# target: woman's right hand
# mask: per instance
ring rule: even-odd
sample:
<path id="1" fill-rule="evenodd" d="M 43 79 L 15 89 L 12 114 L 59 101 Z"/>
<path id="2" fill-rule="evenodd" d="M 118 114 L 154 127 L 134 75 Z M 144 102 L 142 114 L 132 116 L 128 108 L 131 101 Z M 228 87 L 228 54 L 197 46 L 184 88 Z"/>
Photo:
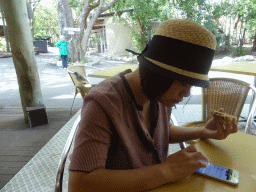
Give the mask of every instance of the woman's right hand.
<path id="1" fill-rule="evenodd" d="M 200 152 L 198 152 L 195 146 L 191 145 L 185 149 L 179 151 L 167 157 L 166 161 L 163 164 L 163 165 L 167 171 L 166 172 L 166 173 L 170 180 L 170 182 L 175 182 L 181 179 L 183 179 L 192 174 L 198 169 L 203 167 L 207 167 L 207 164 L 200 160 L 203 160 L 208 161 L 208 159 Z"/>

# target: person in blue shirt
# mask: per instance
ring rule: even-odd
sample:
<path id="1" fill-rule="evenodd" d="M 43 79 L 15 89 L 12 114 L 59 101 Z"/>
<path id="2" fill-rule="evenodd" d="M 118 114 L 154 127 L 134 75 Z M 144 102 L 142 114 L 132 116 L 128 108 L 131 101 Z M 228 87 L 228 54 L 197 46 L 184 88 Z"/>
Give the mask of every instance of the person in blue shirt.
<path id="1" fill-rule="evenodd" d="M 62 35 L 61 34 L 60 39 L 56 45 L 55 46 L 59 48 L 59 54 L 61 58 L 62 62 L 62 66 L 64 70 L 65 69 L 67 68 L 68 57 L 69 53 L 67 45 L 69 42 L 70 41 L 65 41 L 65 37 Z M 70 42 L 72 40 L 71 38 Z"/>

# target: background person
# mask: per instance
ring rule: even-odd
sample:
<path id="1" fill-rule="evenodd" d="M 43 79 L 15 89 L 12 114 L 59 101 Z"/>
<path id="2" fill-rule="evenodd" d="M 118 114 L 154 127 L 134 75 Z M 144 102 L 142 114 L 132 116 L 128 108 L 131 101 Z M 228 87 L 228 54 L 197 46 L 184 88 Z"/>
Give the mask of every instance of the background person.
<path id="1" fill-rule="evenodd" d="M 208 159 L 192 145 L 167 157 L 169 143 L 176 143 L 196 139 L 224 139 L 231 133 L 237 132 L 237 126 L 236 122 L 225 124 L 215 115 L 208 121 L 205 127 L 199 127 L 187 128 L 170 125 L 170 118 L 172 107 L 190 95 L 191 86 L 209 87 L 208 74 L 213 59 L 216 42 L 214 35 L 204 27 L 194 22 L 178 19 L 173 19 L 161 23 L 151 41 L 142 53 L 138 56 L 139 68 L 133 72 L 127 70 L 113 77 L 109 78 L 95 86 L 84 99 L 81 115 L 81 120 L 74 144 L 74 148 L 69 169 L 69 191 L 145 191 L 170 182 L 176 182 L 192 174 L 198 169 L 207 165 L 203 162 Z"/>
<path id="2" fill-rule="evenodd" d="M 68 57 L 69 53 L 67 45 L 69 42 L 70 41 L 65 41 L 65 37 L 62 35 L 61 34 L 60 39 L 55 46 L 59 48 L 59 54 L 61 58 L 62 62 L 62 66 L 64 70 L 65 69 L 67 68 Z"/>

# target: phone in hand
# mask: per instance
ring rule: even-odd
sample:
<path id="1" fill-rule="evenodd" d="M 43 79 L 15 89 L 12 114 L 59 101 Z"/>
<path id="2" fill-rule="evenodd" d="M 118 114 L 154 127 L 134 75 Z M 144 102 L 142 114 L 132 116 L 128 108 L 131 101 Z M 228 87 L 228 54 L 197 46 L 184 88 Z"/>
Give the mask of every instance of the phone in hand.
<path id="1" fill-rule="evenodd" d="M 208 167 L 204 168 L 197 169 L 195 173 L 208 177 L 214 179 L 227 183 L 233 185 L 237 186 L 239 183 L 239 177 L 240 175 L 238 171 L 236 170 L 223 167 L 208 163 L 207 162 Z"/>

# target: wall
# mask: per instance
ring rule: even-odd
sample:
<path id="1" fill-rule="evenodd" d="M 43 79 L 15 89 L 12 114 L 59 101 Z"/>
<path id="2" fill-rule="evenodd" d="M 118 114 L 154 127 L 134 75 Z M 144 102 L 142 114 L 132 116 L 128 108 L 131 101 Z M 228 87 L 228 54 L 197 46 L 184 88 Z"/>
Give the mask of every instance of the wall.
<path id="1" fill-rule="evenodd" d="M 128 55 L 128 52 L 124 50 L 127 49 L 133 49 L 132 42 L 131 34 L 131 30 L 129 27 L 125 27 L 124 24 L 125 23 L 120 23 L 116 21 L 115 22 L 115 23 L 112 22 L 112 18 L 105 18 L 106 35 L 107 41 L 107 46 L 108 54 L 115 55 Z"/>

